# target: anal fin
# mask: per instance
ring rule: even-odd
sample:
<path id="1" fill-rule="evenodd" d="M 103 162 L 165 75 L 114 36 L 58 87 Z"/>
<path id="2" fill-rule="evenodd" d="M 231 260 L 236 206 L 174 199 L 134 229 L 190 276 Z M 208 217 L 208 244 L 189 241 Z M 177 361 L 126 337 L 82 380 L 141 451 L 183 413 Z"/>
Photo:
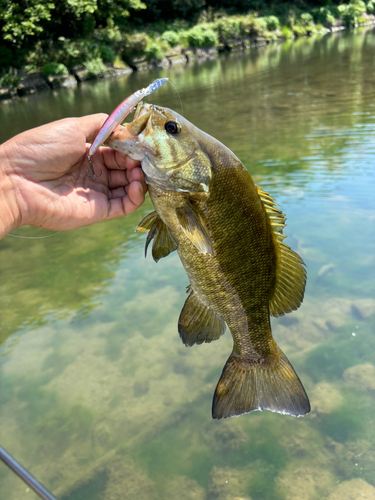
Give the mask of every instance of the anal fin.
<path id="1" fill-rule="evenodd" d="M 178 330 L 183 343 L 187 346 L 191 346 L 195 344 L 200 344 L 204 342 L 210 342 L 219 338 L 225 332 L 226 326 L 222 317 L 215 313 L 212 309 L 201 302 L 193 290 L 189 286 L 188 291 L 190 292 L 179 317 Z"/>
<path id="2" fill-rule="evenodd" d="M 242 358 L 233 352 L 228 359 L 216 388 L 213 401 L 212 414 L 213 418 L 218 419 L 231 417 L 257 410 L 268 410 L 297 417 L 307 414 L 310 410 L 310 403 L 300 380 L 286 357 L 278 347 L 277 352 L 269 358 L 257 362 Z"/>

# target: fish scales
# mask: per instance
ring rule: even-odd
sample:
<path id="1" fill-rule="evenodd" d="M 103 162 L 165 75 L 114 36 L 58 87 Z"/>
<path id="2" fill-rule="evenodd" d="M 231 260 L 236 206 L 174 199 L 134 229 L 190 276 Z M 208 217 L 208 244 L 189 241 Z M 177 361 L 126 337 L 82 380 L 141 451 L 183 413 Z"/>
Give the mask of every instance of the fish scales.
<path id="1" fill-rule="evenodd" d="M 224 418 L 264 409 L 299 416 L 306 414 L 310 409 L 308 398 L 296 373 L 272 337 L 270 322 L 270 308 L 275 316 L 297 308 L 302 301 L 305 281 L 305 272 L 300 257 L 282 243 L 282 229 L 285 219 L 270 196 L 256 187 L 246 168 L 230 150 L 171 110 L 141 103 L 134 120 L 124 131 L 116 131 L 106 144 L 141 160 L 155 212 L 139 224 L 140 229 L 149 232 L 146 247 L 154 239 L 152 251 L 155 261 L 176 249 L 190 281 L 189 294 L 179 319 L 179 333 L 186 346 L 217 340 L 224 332 L 227 324 L 233 338 L 233 350 L 225 366 L 214 395 L 212 412 L 214 418 Z"/>

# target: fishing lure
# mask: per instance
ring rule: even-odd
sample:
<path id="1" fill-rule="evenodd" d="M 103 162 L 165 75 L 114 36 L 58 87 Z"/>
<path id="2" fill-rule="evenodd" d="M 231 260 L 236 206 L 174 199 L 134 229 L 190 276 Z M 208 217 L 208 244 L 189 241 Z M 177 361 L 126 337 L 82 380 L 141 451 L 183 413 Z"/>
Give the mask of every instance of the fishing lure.
<path id="1" fill-rule="evenodd" d="M 170 79 L 166 78 L 162 78 L 154 81 L 147 87 L 137 91 L 124 100 L 121 104 L 119 104 L 106 120 L 89 149 L 87 156 L 91 171 L 91 178 L 95 179 L 101 175 L 102 171 L 97 175 L 95 174 L 91 157 L 112 133 L 115 129 L 137 105 L 143 98 L 153 93 L 166 83 Z M 86 169 L 86 174 L 89 176 Z"/>

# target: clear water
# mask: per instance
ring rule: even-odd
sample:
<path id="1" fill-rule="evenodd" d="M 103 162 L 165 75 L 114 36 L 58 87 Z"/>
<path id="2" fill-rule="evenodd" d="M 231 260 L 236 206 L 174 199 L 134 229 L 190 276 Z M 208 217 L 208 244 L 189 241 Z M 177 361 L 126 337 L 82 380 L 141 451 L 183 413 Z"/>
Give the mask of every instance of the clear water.
<path id="1" fill-rule="evenodd" d="M 309 272 L 305 300 L 300 310 L 273 322 L 274 335 L 302 378 L 311 400 L 312 414 L 299 419 L 263 411 L 220 422 L 211 420 L 211 397 L 232 343 L 229 331 L 219 342 L 185 349 L 177 334 L 177 320 L 186 296 L 187 279 L 176 253 L 155 264 L 151 258 L 143 259 L 144 235 L 134 233 L 135 224 L 152 208 L 149 201 L 133 216 L 35 241 L 5 237 L 0 244 L 0 428 L 1 444 L 62 500 L 240 500 L 271 500 L 375 498 L 375 177 L 375 30 L 369 29 L 269 46 L 200 63 L 84 85 L 79 88 L 32 96 L 0 107 L 1 140 L 27 128 L 61 117 L 103 111 L 110 112 L 124 97 L 158 77 L 169 76 L 180 92 L 186 118 L 223 142 L 241 158 L 256 182 L 272 194 L 288 216 L 287 243 L 304 257 Z M 37 497 L 0 463 L 0 499 L 33 500 Z M 165 86 L 152 96 L 152 102 L 180 110 L 180 100 L 171 86 Z M 33 228 L 20 228 L 15 233 L 29 236 L 47 233 Z"/>

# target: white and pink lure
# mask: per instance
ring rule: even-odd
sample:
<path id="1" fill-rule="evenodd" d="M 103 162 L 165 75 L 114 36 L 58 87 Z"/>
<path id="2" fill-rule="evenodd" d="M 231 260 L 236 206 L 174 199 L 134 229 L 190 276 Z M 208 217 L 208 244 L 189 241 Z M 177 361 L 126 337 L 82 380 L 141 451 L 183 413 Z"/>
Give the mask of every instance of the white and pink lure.
<path id="1" fill-rule="evenodd" d="M 105 122 L 90 147 L 87 155 L 91 170 L 91 177 L 94 179 L 100 176 L 101 172 L 97 176 L 94 172 L 91 157 L 112 133 L 115 129 L 137 105 L 143 98 L 153 93 L 166 83 L 170 79 L 166 78 L 158 79 L 153 82 L 147 87 L 137 91 L 131 95 L 120 104 L 116 108 L 110 115 Z"/>

